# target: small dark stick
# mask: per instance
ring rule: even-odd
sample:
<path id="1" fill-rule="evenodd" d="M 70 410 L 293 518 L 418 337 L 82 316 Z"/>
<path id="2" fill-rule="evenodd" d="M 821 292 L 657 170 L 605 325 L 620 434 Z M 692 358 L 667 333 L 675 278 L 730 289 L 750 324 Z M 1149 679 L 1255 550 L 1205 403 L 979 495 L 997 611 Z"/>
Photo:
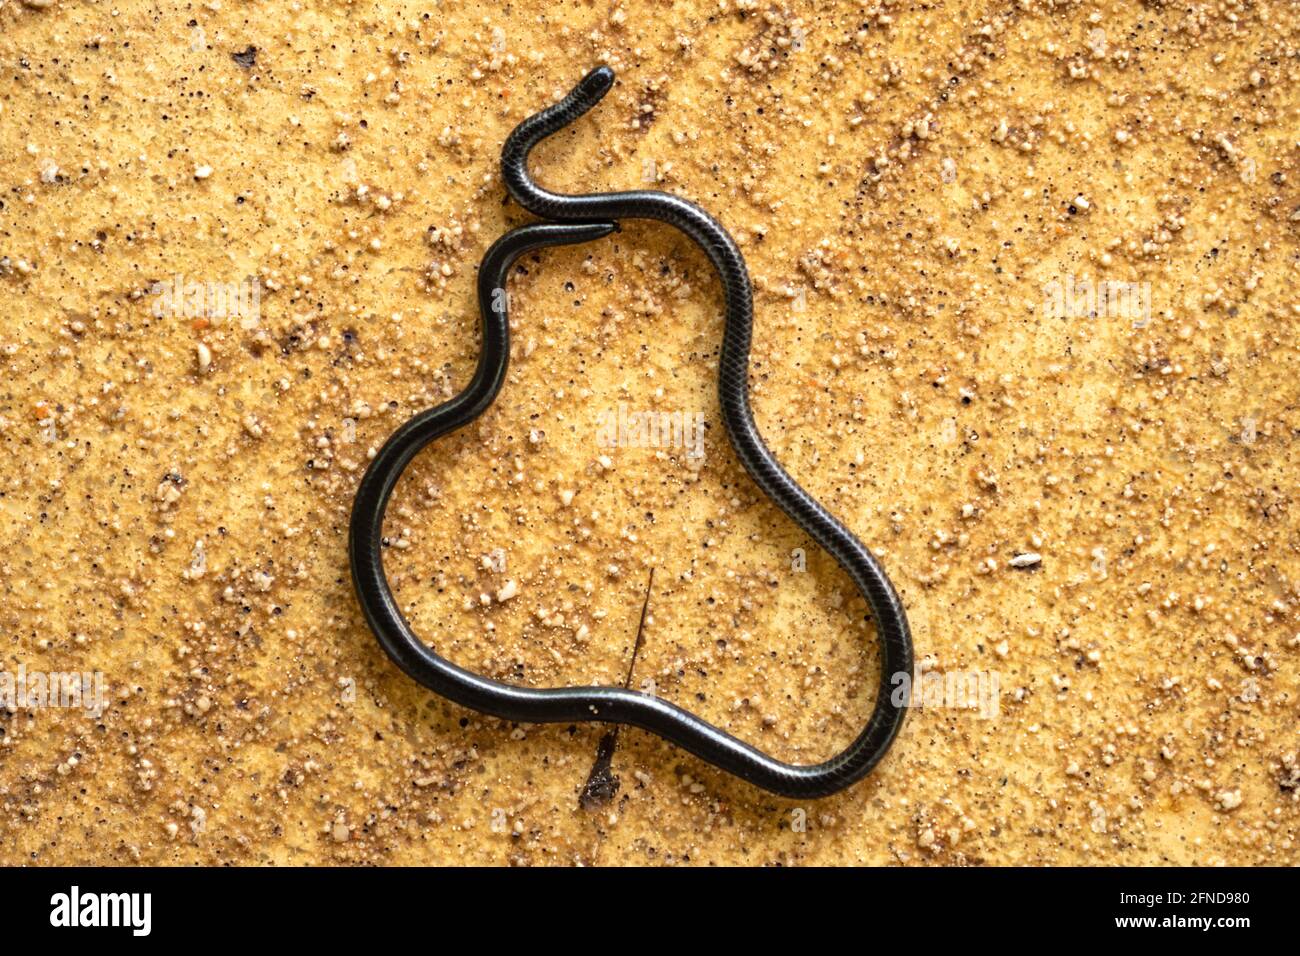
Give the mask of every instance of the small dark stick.
<path id="1" fill-rule="evenodd" d="M 599 743 L 592 769 L 579 797 L 580 808 L 593 810 L 610 802 L 620 789 L 620 779 L 612 771 L 612 761 L 621 727 L 617 724 L 610 731 L 603 735 Z M 633 649 L 623 686 L 629 690 L 638 655 L 643 644 L 645 623 L 653 584 L 654 570 L 652 566 L 650 573 Z"/>

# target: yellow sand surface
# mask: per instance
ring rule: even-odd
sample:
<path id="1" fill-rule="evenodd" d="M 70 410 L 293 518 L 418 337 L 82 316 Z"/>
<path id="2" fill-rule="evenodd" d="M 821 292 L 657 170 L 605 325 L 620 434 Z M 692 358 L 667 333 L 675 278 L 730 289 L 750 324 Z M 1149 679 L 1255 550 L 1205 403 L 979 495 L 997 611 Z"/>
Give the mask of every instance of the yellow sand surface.
<path id="1" fill-rule="evenodd" d="M 14 704 L 0 711 L 0 862 L 46 864 L 1294 864 L 1300 861 L 1300 456 L 1300 10 L 1291 0 L 816 0 L 599 0 L 563 3 L 0 0 L 0 671 L 102 673 L 105 710 Z M 997 682 L 991 708 L 926 698 L 873 776 L 835 797 L 802 803 L 771 797 L 635 729 L 618 734 L 611 799 L 579 801 L 605 727 L 514 725 L 460 709 L 405 679 L 365 629 L 350 583 L 345 538 L 353 492 L 371 453 L 400 422 L 463 388 L 477 355 L 476 266 L 491 241 L 530 218 L 506 198 L 498 163 L 504 136 L 601 62 L 619 79 L 599 108 L 537 151 L 536 178 L 558 192 L 659 187 L 698 202 L 723 221 L 745 251 L 756 289 L 751 384 L 758 426 L 791 473 L 877 552 L 905 599 L 923 673 Z M 842 572 L 755 489 L 726 444 L 715 393 L 722 296 L 703 254 L 671 228 L 632 222 L 607 240 L 530 256 L 512 278 L 513 368 L 500 400 L 480 421 L 420 454 L 389 508 L 387 569 L 403 608 L 430 645 L 463 665 L 529 687 L 606 682 L 651 689 L 783 759 L 814 763 L 847 745 L 871 713 L 880 666 L 866 606 Z M 677 440 L 602 442 L 599 423 L 621 407 L 705 422 L 701 457 Z M 237 315 L 230 289 L 258 297 Z"/>

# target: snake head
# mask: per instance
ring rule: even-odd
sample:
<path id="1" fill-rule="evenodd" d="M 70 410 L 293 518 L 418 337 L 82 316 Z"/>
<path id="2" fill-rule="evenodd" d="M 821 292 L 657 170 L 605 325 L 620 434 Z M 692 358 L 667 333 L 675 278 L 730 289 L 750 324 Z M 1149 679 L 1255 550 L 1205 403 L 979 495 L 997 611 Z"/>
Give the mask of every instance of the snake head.
<path id="1" fill-rule="evenodd" d="M 615 79 L 615 74 L 612 68 L 606 65 L 602 65 L 595 68 L 585 75 L 576 87 L 574 91 L 588 107 L 599 101 L 613 86 Z"/>
<path id="2" fill-rule="evenodd" d="M 515 128 L 504 143 L 502 151 L 502 177 L 509 193 L 524 208 L 546 218 L 554 218 L 544 209 L 548 196 L 531 178 L 527 167 L 529 152 L 543 139 L 570 125 L 594 107 L 614 85 L 615 73 L 608 65 L 601 65 L 588 72 L 561 101 L 528 117 Z"/>

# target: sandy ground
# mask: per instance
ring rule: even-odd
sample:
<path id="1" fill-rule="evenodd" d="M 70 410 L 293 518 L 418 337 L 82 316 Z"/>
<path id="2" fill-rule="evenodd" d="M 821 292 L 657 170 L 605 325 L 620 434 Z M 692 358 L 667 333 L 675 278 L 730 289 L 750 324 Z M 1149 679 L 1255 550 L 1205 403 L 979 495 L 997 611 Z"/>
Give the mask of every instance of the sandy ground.
<path id="1" fill-rule="evenodd" d="M 1286 0 L 820 2 L 206 3 L 0 0 L 0 669 L 103 673 L 104 713 L 19 703 L 0 713 L 0 860 L 7 863 L 1296 864 L 1300 811 L 1300 530 L 1297 525 L 1300 11 Z M 348 577 L 344 528 L 366 455 L 401 421 L 461 388 L 476 356 L 475 272 L 489 242 L 528 217 L 504 197 L 497 156 L 508 130 L 603 61 L 620 82 L 595 112 L 538 152 L 537 179 L 563 192 L 659 185 L 711 209 L 742 243 L 757 287 L 752 382 L 758 424 L 790 471 L 878 552 L 904 597 L 925 672 L 998 682 L 991 709 L 936 692 L 867 782 L 805 805 L 763 794 L 634 729 L 618 736 L 613 798 L 579 804 L 603 728 L 511 725 L 459 709 L 415 687 L 387 661 L 361 622 Z M 529 686 L 624 682 L 653 567 L 646 626 L 631 677 L 784 759 L 811 763 L 845 746 L 869 714 L 880 669 L 865 606 L 844 575 L 753 488 L 724 441 L 714 391 L 721 297 L 703 256 L 668 228 L 633 223 L 616 237 L 531 258 L 511 282 L 516 358 L 502 399 L 479 423 L 422 454 L 390 509 L 388 573 L 419 632 L 454 660 Z M 602 447 L 600 420 L 621 406 L 704 419 L 703 456 L 670 441 Z M 240 316 L 211 291 L 229 284 L 259 295 Z M 155 290 L 176 281 L 208 292 L 177 302 Z"/>

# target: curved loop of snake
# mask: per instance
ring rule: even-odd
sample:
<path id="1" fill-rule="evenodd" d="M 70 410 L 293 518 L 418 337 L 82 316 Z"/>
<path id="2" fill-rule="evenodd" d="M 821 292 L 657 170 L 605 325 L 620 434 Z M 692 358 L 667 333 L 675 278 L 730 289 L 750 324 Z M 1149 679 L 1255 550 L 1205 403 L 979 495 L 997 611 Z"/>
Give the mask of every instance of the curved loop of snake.
<path id="1" fill-rule="evenodd" d="M 778 795 L 801 799 L 835 793 L 866 776 L 885 754 L 902 725 L 908 706 L 894 701 L 896 675 L 913 675 L 912 643 L 904 609 L 887 576 L 868 549 L 785 471 L 763 442 L 750 410 L 747 375 L 753 316 L 751 283 L 740 251 L 725 229 L 700 207 L 669 193 L 642 191 L 570 196 L 548 192 L 534 183 L 527 170 L 528 154 L 538 142 L 575 121 L 603 98 L 614 82 L 613 70 L 601 66 L 587 75 L 563 101 L 524 120 L 509 136 L 502 153 L 504 179 L 511 196 L 527 210 L 551 222 L 523 226 L 506 234 L 489 249 L 480 267 L 477 289 L 482 321 L 482 350 L 474 377 L 466 389 L 448 402 L 414 416 L 391 436 L 370 465 L 358 488 L 348 536 L 354 586 L 367 621 L 388 656 L 419 684 L 463 706 L 507 720 L 536 723 L 596 721 L 633 725 L 660 736 L 719 768 Z M 510 353 L 504 290 L 509 269 L 521 254 L 540 247 L 588 241 L 608 235 L 622 219 L 654 219 L 675 226 L 704 251 L 722 281 L 726 312 L 719 372 L 719 400 L 727 432 L 739 460 L 760 489 L 841 565 L 868 601 L 882 650 L 881 676 L 873 712 L 865 729 L 844 751 L 817 765 L 794 765 L 779 761 L 666 700 L 628 689 L 602 686 L 535 689 L 501 683 L 464 669 L 435 653 L 414 633 L 397 606 L 382 567 L 382 523 L 389 497 L 403 469 L 429 442 L 474 420 L 490 406 L 504 382 Z"/>

